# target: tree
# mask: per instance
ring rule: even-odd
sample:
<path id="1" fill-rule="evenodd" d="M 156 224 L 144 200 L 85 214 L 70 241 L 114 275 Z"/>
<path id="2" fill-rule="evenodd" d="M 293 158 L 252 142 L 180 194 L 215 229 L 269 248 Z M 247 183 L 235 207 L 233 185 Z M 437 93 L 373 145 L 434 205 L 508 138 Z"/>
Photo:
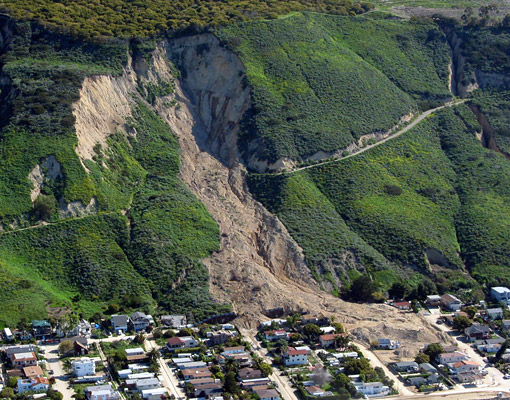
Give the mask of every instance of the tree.
<path id="1" fill-rule="evenodd" d="M 47 395 L 49 399 L 54 400 L 62 400 L 63 398 L 63 394 L 51 388 L 47 391 Z"/>
<path id="2" fill-rule="evenodd" d="M 357 359 L 351 359 L 347 360 L 344 364 L 344 373 L 347 375 L 357 375 L 365 373 L 369 373 L 374 372 L 369 362 L 366 358 L 359 358 Z"/>
<path id="3" fill-rule="evenodd" d="M 295 314 L 291 316 L 287 316 L 286 321 L 287 325 L 292 328 L 293 327 L 297 324 L 296 323 L 300 321 L 301 317 L 302 316 L 298 313 Z"/>
<path id="4" fill-rule="evenodd" d="M 57 208 L 57 203 L 55 198 L 53 195 L 49 196 L 44 195 L 40 194 L 34 202 L 33 209 L 33 214 L 37 219 L 42 220 L 48 221 L 52 215 L 56 212 Z"/>
<path id="5" fill-rule="evenodd" d="M 9 377 L 9 378 L 7 382 L 7 386 L 10 388 L 16 388 L 17 386 L 17 384 L 18 378 L 14 377 Z"/>
<path id="6" fill-rule="evenodd" d="M 295 342 L 301 340 L 302 338 L 301 334 L 297 333 L 292 333 L 289 338 L 289 339 L 291 342 Z"/>
<path id="7" fill-rule="evenodd" d="M 74 346 L 73 342 L 69 340 L 65 340 L 60 343 L 58 347 L 59 353 L 61 355 L 65 355 L 69 353 L 73 350 Z"/>
<path id="8" fill-rule="evenodd" d="M 349 295 L 351 299 L 355 301 L 368 302 L 374 300 L 374 295 L 379 289 L 379 285 L 371 279 L 370 275 L 364 274 L 359 277 L 353 281 L 351 286 L 349 290 Z"/>
<path id="9" fill-rule="evenodd" d="M 63 362 L 63 368 L 66 372 L 70 372 L 72 368 L 72 361 L 68 358 L 66 358 Z"/>
<path id="10" fill-rule="evenodd" d="M 338 333 L 344 333 L 345 331 L 344 327 L 341 323 L 335 322 L 334 322 L 330 325 L 335 328 L 335 332 Z"/>
<path id="11" fill-rule="evenodd" d="M 407 294 L 409 289 L 407 285 L 402 282 L 394 282 L 390 289 L 389 288 L 388 293 L 389 297 L 396 299 L 401 299 L 405 298 L 406 294 Z"/>
<path id="12" fill-rule="evenodd" d="M 429 363 L 430 361 L 430 356 L 422 352 L 421 352 L 417 354 L 415 358 L 415 362 L 419 364 L 425 363 Z"/>
<path id="13" fill-rule="evenodd" d="M 472 325 L 472 321 L 467 317 L 462 315 L 454 318 L 453 323 L 453 327 L 454 329 L 459 331 L 463 331 L 467 328 Z"/>
<path id="14" fill-rule="evenodd" d="M 437 343 L 434 343 L 430 344 L 425 348 L 423 352 L 428 355 L 431 360 L 435 360 L 440 354 L 444 353 L 444 350 L 441 344 Z"/>
<path id="15" fill-rule="evenodd" d="M 272 374 L 273 373 L 273 369 L 272 368 L 269 364 L 265 362 L 261 362 L 259 365 L 259 368 L 266 377 Z"/>
<path id="16" fill-rule="evenodd" d="M 321 333 L 320 327 L 318 325 L 314 324 L 308 324 L 303 327 L 303 332 L 308 338 L 312 339 L 316 339 Z"/>
<path id="17" fill-rule="evenodd" d="M 237 383 L 236 374 L 236 372 L 232 371 L 230 371 L 225 374 L 223 389 L 228 393 L 235 394 L 239 393 L 239 387 Z"/>
<path id="18" fill-rule="evenodd" d="M 470 319 L 473 319 L 478 312 L 478 310 L 476 306 L 465 306 L 467 307 L 463 307 L 462 310 L 463 311 L 467 313 Z"/>
<path id="19" fill-rule="evenodd" d="M 9 387 L 5 387 L 0 393 L 0 398 L 13 398 L 15 394 L 13 388 Z"/>
<path id="20" fill-rule="evenodd" d="M 497 362 L 500 361 L 503 355 L 506 351 L 510 344 L 510 342 L 507 338 L 498 351 L 495 356 L 495 360 L 493 361 Z"/>
<path id="21" fill-rule="evenodd" d="M 336 347 L 341 349 L 345 349 L 349 346 L 350 340 L 350 339 L 348 335 L 337 335 L 335 338 L 335 345 Z"/>

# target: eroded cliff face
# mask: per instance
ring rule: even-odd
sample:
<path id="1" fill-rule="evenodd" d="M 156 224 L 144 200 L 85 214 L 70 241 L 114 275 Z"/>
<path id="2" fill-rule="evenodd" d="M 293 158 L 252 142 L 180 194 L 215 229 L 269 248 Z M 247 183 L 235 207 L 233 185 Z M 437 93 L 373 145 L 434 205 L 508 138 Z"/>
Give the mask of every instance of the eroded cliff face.
<path id="1" fill-rule="evenodd" d="M 287 311 L 303 311 L 333 315 L 349 329 L 364 328 L 358 340 L 367 342 L 381 335 L 400 332 L 397 336 L 412 353 L 426 343 L 449 339 L 439 337 L 439 333 L 415 314 L 403 314 L 394 308 L 381 304 L 357 304 L 347 303 L 323 291 L 312 277 L 305 263 L 302 251 L 279 220 L 254 199 L 247 188 L 245 167 L 241 161 L 237 147 L 237 137 L 241 116 L 250 104 L 250 90 L 243 85 L 244 68 L 236 57 L 221 47 L 218 40 L 212 35 L 200 35 L 165 42 L 157 48 L 149 65 L 138 59 L 132 60 L 121 78 L 95 77 L 84 81 L 81 101 L 74 106 L 78 127 L 86 136 L 88 131 L 93 132 L 85 141 L 81 139 L 83 148 L 89 149 L 123 127 L 122 122 L 133 105 L 133 97 L 143 101 L 138 93 L 136 83 L 171 79 L 175 78 L 175 91 L 148 105 L 165 120 L 178 137 L 181 151 L 181 165 L 180 178 L 204 204 L 219 226 L 221 237 L 221 249 L 203 261 L 210 273 L 210 291 L 215 299 L 232 303 L 235 312 L 240 315 L 238 322 L 247 327 L 255 327 L 269 309 L 282 308 Z M 185 62 L 181 78 L 172 77 L 169 59 Z M 86 152 L 80 156 L 86 158 Z"/>

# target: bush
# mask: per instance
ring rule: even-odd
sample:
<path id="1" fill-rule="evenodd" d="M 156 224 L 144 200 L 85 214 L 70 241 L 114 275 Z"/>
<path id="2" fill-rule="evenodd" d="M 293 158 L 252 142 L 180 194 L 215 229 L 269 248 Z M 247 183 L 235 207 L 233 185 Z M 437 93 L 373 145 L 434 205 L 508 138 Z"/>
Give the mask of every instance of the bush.
<path id="1" fill-rule="evenodd" d="M 398 196 L 402 194 L 402 188 L 396 185 L 386 185 L 385 188 L 385 192 L 390 195 L 394 196 Z"/>

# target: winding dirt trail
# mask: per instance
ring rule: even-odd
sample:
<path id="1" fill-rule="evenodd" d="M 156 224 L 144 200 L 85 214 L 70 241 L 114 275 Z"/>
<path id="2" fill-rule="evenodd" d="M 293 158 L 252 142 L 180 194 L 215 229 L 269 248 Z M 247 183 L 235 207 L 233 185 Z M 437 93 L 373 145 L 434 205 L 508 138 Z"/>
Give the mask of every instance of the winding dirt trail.
<path id="1" fill-rule="evenodd" d="M 274 174 L 276 175 L 285 174 L 290 174 L 324 165 L 351 158 L 383 144 L 398 137 L 407 132 L 435 112 L 436 112 L 447 107 L 451 107 L 465 103 L 469 99 L 462 99 L 460 100 L 456 100 L 443 104 L 443 105 L 426 111 L 421 114 L 405 127 L 372 145 L 368 145 L 365 147 L 344 157 L 340 156 L 335 156 L 334 159 L 328 159 L 322 162 L 302 167 L 294 168 L 288 171 L 282 171 Z"/>

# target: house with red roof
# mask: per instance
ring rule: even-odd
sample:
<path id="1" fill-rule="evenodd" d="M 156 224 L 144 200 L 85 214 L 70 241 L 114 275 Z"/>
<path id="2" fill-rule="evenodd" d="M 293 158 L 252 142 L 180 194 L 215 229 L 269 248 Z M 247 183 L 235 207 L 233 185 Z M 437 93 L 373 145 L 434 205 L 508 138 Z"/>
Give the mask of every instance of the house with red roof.
<path id="1" fill-rule="evenodd" d="M 298 350 L 293 347 L 289 347 L 285 353 L 282 358 L 285 366 L 289 366 L 306 365 L 308 364 L 308 352 L 305 350 Z"/>
<path id="2" fill-rule="evenodd" d="M 336 333 L 332 334 L 328 334 L 322 335 L 319 338 L 322 347 L 325 348 L 329 348 L 335 346 L 335 341 L 336 343 L 337 338 L 347 336 L 347 334 L 343 333 Z"/>
<path id="3" fill-rule="evenodd" d="M 18 393 L 23 393 L 29 391 L 38 392 L 43 391 L 47 391 L 49 388 L 49 380 L 45 377 L 37 377 L 32 379 L 19 379 L 17 383 L 18 385 Z"/>
<path id="4" fill-rule="evenodd" d="M 400 301 L 398 302 L 394 302 L 393 305 L 396 308 L 400 310 L 410 310 L 411 308 L 411 303 L 408 301 Z"/>

